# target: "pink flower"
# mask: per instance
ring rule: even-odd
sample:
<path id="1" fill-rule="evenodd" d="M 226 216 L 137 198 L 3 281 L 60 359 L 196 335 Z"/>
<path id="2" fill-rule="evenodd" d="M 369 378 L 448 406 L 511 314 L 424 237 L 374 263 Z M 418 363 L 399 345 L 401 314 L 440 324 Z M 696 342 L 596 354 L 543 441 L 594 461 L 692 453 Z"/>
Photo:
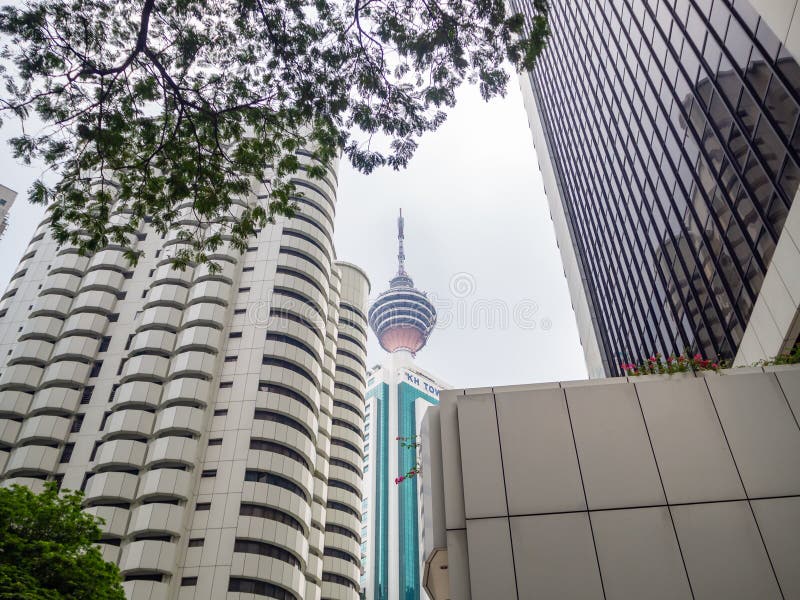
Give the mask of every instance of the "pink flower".
<path id="1" fill-rule="evenodd" d="M 405 477 L 403 476 L 399 477 L 398 477 L 394 479 L 395 484 L 398 484 L 404 481 Z"/>
<path id="2" fill-rule="evenodd" d="M 718 369 L 719 367 L 720 366 L 716 363 L 714 363 L 711 365 L 713 369 Z"/>
<path id="3" fill-rule="evenodd" d="M 700 361 L 701 359 L 702 361 L 702 355 L 698 353 L 694 355 L 694 360 Z"/>

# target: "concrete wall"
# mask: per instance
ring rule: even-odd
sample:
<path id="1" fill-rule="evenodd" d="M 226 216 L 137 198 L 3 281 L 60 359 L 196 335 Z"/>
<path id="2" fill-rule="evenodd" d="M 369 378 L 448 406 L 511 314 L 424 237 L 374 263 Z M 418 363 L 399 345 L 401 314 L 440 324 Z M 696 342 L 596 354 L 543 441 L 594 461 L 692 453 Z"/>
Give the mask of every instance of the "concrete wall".
<path id="1" fill-rule="evenodd" d="M 435 519 L 429 536 L 427 583 L 433 599 L 538 598 L 671 598 L 724 599 L 800 598 L 800 367 L 778 367 L 766 369 L 737 369 L 718 374 L 624 378 L 443 392 L 440 407 L 427 418 L 423 474 L 429 480 L 427 500 Z M 447 582 L 432 575 L 433 565 L 440 573 L 446 565 Z"/>

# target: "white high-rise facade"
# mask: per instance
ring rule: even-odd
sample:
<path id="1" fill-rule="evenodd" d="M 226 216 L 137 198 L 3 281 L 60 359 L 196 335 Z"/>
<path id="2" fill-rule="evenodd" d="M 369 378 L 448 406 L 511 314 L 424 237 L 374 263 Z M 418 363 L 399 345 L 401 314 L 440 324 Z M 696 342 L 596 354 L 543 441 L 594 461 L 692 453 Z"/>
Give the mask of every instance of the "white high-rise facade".
<path id="1" fill-rule="evenodd" d="M 439 390 L 447 386 L 415 364 L 414 356 L 426 343 L 436 321 L 436 310 L 425 293 L 416 289 L 405 269 L 402 212 L 398 222 L 399 236 L 398 273 L 390 282 L 390 288 L 378 296 L 369 311 L 369 322 L 383 348 L 389 353 L 382 365 L 374 367 L 368 372 L 365 429 L 365 495 L 362 507 L 362 595 L 367 600 L 423 600 L 427 598 L 421 586 L 421 494 L 425 474 L 395 481 L 417 467 L 417 450 L 414 446 L 425 409 L 438 403 Z"/>
<path id="2" fill-rule="evenodd" d="M 244 253 L 224 245 L 211 257 L 221 268 L 216 272 L 203 265 L 175 271 L 169 262 L 179 242 L 175 233 L 162 237 L 145 223 L 133 243 L 145 255 L 134 268 L 125 260 L 122 248 L 112 246 L 85 258 L 72 247 L 58 247 L 50 237 L 46 220 L 37 230 L 0 303 L 0 469 L 1 485 L 24 484 L 38 491 L 47 480 L 58 480 L 64 488 L 85 490 L 85 509 L 105 520 L 101 547 L 105 557 L 119 564 L 130 600 L 250 598 L 266 597 L 290 600 L 357 599 L 359 592 L 363 425 L 365 392 L 368 278 L 358 267 L 336 261 L 333 240 L 337 173 L 331 168 L 322 181 L 297 176 L 299 216 L 263 228 Z M 186 206 L 183 223 L 190 223 L 191 206 Z M 249 202 L 266 192 L 255 188 Z"/>

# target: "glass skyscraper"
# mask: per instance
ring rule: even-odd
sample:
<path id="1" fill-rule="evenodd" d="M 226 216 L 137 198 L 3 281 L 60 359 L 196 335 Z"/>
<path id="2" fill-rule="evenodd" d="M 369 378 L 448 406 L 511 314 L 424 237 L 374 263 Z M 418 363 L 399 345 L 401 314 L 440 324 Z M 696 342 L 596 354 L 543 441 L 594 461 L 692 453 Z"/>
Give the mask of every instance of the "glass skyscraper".
<path id="1" fill-rule="evenodd" d="M 770 22 L 746 0 L 550 0 L 551 41 L 532 72 L 521 76 L 523 90 L 591 375 L 619 375 L 619 362 L 688 348 L 710 357 L 751 361 L 791 347 L 797 339 L 797 281 L 800 235 L 787 234 L 780 252 L 785 265 L 768 275 L 786 223 L 799 220 L 790 216 L 800 179 L 800 67 L 784 43 L 791 44 L 789 24 L 777 35 L 775 18 Z M 531 2 L 510 0 L 514 8 L 531 16 Z M 761 0 L 754 4 L 777 5 L 775 1 Z"/>

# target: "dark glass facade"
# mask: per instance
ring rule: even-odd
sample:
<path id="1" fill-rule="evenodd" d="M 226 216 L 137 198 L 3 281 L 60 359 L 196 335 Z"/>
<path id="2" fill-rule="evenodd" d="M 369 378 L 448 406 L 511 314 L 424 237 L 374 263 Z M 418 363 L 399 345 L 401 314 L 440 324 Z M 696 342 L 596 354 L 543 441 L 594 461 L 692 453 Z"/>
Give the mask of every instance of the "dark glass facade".
<path id="1" fill-rule="evenodd" d="M 619 374 L 619 362 L 690 348 L 710 357 L 734 358 L 800 181 L 800 68 L 748 2 L 741 0 L 550 0 L 552 39 L 529 77 L 542 122 L 574 244 L 587 285 L 587 292 L 601 348 L 610 375 Z M 510 0 L 516 10 L 532 14 L 527 0 Z"/>

